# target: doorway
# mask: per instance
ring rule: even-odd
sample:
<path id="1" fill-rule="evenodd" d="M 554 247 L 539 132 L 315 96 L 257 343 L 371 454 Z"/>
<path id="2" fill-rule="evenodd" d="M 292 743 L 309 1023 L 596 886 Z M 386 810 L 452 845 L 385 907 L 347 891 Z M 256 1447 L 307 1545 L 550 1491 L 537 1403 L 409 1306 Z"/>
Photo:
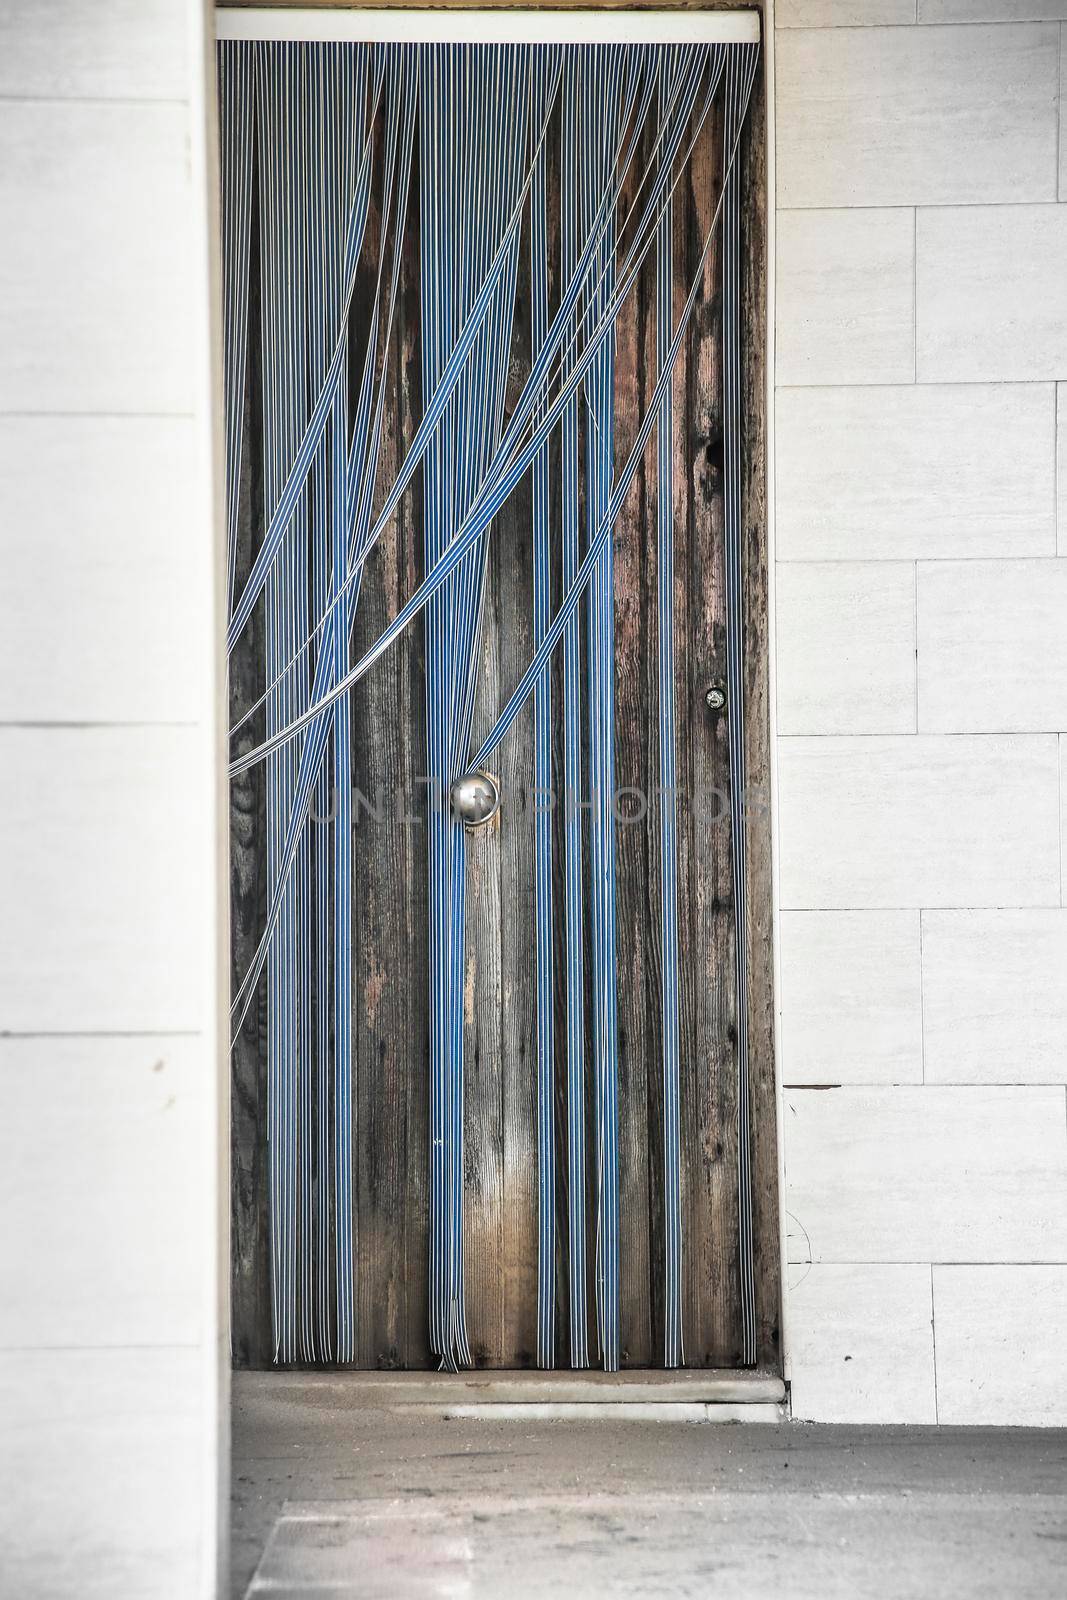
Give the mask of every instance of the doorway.
<path id="1" fill-rule="evenodd" d="M 772 1031 L 764 490 L 764 173 L 758 52 L 717 37 L 714 17 L 649 20 L 647 44 L 605 22 L 605 41 L 512 42 L 523 18 L 478 18 L 476 45 L 448 15 L 446 43 L 385 45 L 382 13 L 347 19 L 348 39 L 221 43 L 233 609 L 231 662 L 233 991 L 233 1352 L 239 1366 L 437 1367 L 779 1368 L 777 1171 Z M 459 535 L 516 416 L 516 452 L 530 442 L 590 350 L 569 399 L 471 551 L 474 571 L 373 653 Z M 491 271 L 500 282 L 441 418 L 464 448 L 425 458 L 391 508 L 389 500 Z M 501 807 L 485 825 L 466 828 L 450 806 L 450 782 L 471 768 L 499 784 Z M 315 679 L 321 644 L 344 582 L 359 594 L 333 674 Z M 572 592 L 575 610 L 497 743 L 486 748 Z M 449 263 L 467 271 L 434 365 L 426 347 Z M 331 694 L 321 761 L 297 822 L 302 747 Z M 433 210 L 435 150 L 479 177 Z M 440 475 L 471 490 L 441 533 Z M 610 511 L 610 533 L 580 596 L 575 586 Z M 306 444 L 331 372 L 337 373 L 320 437 Z M 279 515 L 302 451 L 309 457 L 287 521 Z M 466 715 L 459 766 L 440 752 Z M 550 383 L 530 385 L 554 338 Z M 345 250 L 360 235 L 348 296 Z M 527 18 L 541 36 L 568 24 Z"/>

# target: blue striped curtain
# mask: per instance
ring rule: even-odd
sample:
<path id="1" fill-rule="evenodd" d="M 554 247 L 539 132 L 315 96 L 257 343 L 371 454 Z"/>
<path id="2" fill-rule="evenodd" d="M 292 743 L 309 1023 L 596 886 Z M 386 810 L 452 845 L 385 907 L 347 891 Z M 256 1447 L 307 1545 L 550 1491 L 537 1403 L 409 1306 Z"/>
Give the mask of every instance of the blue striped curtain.
<path id="1" fill-rule="evenodd" d="M 265 763 L 268 900 L 264 934 L 233 1000 L 235 1036 L 266 982 L 271 1308 L 276 1361 L 345 1362 L 354 1360 L 352 993 L 360 958 L 353 898 L 350 691 L 416 617 L 424 626 L 429 839 L 430 1145 L 430 1345 L 447 1369 L 470 1365 L 464 1298 L 463 1063 L 467 832 L 447 803 L 453 782 L 488 766 L 522 709 L 534 703 L 534 786 L 592 796 L 588 811 L 567 807 L 558 951 L 550 817 L 535 821 L 535 920 L 530 932 L 537 995 L 538 1365 L 620 1366 L 620 1218 L 614 775 L 615 630 L 612 530 L 655 431 L 659 729 L 663 1061 L 664 1365 L 682 1364 L 683 1222 L 680 1179 L 679 958 L 673 637 L 672 380 L 715 236 L 721 236 L 726 466 L 726 568 L 739 1087 L 738 1243 L 745 1362 L 756 1359 L 746 991 L 741 521 L 738 148 L 757 63 L 756 46 L 390 46 L 224 43 L 219 57 L 231 650 L 257 613 L 265 625 L 264 693 L 235 722 L 234 775 Z M 497 513 L 529 473 L 534 655 L 480 748 L 471 749 L 487 567 Z M 350 653 L 363 572 L 410 486 L 423 495 L 423 574 L 397 615 L 356 662 Z M 423 413 L 390 480 L 382 481 L 381 454 L 405 240 L 417 217 Z M 723 174 L 717 209 L 684 304 L 677 312 L 672 195 L 716 100 L 723 104 Z M 250 234 L 258 207 L 264 531 L 246 577 L 238 585 L 236 555 L 249 325 Z M 656 344 L 648 354 L 652 393 L 624 456 L 615 435 L 614 325 L 648 264 L 655 270 Z M 530 281 L 531 363 L 513 394 L 513 319 L 523 249 Z M 569 1330 L 556 1328 L 557 1171 L 566 1181 Z M 587 1174 L 592 1174 L 595 1356 L 588 1344 Z M 567 1084 L 566 1148 L 556 1151 L 554 1103 L 557 1053 Z M 562 644 L 562 703 L 554 705 L 549 667 Z M 556 989 L 565 996 L 563 1038 L 553 1024 Z M 586 1015 L 586 937 L 591 951 L 591 1020 Z M 553 738 L 562 729 L 563 771 L 554 771 Z M 335 828 L 310 825 L 333 806 Z M 587 1149 L 586 1077 L 594 1110 Z M 360 339 L 351 333 L 358 282 Z"/>

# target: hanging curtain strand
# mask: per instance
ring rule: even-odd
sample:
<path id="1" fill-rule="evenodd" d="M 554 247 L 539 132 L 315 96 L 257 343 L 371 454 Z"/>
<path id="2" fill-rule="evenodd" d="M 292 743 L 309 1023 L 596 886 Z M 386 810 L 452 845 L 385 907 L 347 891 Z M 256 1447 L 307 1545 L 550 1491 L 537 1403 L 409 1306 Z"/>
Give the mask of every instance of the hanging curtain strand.
<path id="1" fill-rule="evenodd" d="M 534 807 L 537 1185 L 537 1365 L 553 1366 L 557 1350 L 556 1052 L 564 1059 L 569 1364 L 589 1365 L 585 1204 L 590 1160 L 595 1188 L 595 1318 L 600 1364 L 613 1371 L 622 1363 L 614 793 L 615 665 L 613 527 L 656 428 L 663 1124 L 665 1365 L 681 1363 L 680 1073 L 673 614 L 673 375 L 720 219 L 722 243 L 729 726 L 738 1034 L 738 1195 L 743 1360 L 755 1360 L 745 902 L 740 413 L 738 144 L 756 67 L 756 47 L 228 45 L 219 48 L 231 649 L 259 606 L 265 629 L 264 694 L 237 719 L 235 733 L 262 707 L 265 736 L 232 760 L 234 774 L 266 761 L 267 925 L 233 1003 L 238 1031 L 266 973 L 271 1295 L 276 1360 L 352 1362 L 356 1354 L 352 1040 L 354 978 L 350 690 L 420 613 L 425 625 L 430 947 L 430 1329 L 432 1349 L 451 1370 L 471 1363 L 464 1302 L 464 1067 L 468 837 L 447 803 L 453 781 L 486 765 L 532 695 L 536 793 L 554 791 L 551 656 L 562 640 L 563 960 L 554 953 L 553 830 L 549 806 Z M 533 657 L 472 759 L 489 550 L 496 516 L 530 472 Z M 416 137 L 423 411 L 391 483 L 377 482 Z M 253 143 L 259 167 L 264 534 L 239 585 L 236 536 L 244 409 Z M 417 469 L 422 468 L 423 570 L 413 595 L 354 665 L 350 648 L 364 571 Z M 723 185 L 693 283 L 676 317 L 672 198 L 724 77 Z M 614 327 L 650 255 L 655 263 L 655 391 L 620 464 L 615 443 Z M 520 257 L 528 217 L 531 361 L 510 412 L 505 408 Z M 553 127 L 559 140 L 558 303 L 550 305 L 549 180 Z M 591 1032 L 592 1156 L 586 1154 L 586 1023 Z M 351 317 L 359 283 L 363 350 L 352 351 Z M 563 1038 L 557 1041 L 553 1010 L 557 983 L 565 994 Z M 588 923 L 592 1009 L 587 1019 L 585 949 Z M 329 834 L 312 826 L 311 808 L 334 819 Z M 550 464 L 554 435 L 560 444 L 558 488 Z"/>

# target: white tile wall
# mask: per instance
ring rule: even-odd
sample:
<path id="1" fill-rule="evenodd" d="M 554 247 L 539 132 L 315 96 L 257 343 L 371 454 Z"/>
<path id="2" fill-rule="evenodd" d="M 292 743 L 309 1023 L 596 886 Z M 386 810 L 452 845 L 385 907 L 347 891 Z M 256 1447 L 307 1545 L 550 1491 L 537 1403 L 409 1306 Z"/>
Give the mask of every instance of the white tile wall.
<path id="1" fill-rule="evenodd" d="M 197 1344 L 204 1333 L 200 1249 L 210 1189 L 198 1116 L 203 1050 L 199 1037 L 0 1038 L 0 1205 L 6 1237 L 0 1307 L 0 1348 Z"/>
<path id="2" fill-rule="evenodd" d="M 779 28 L 802 28 L 909 23 L 914 21 L 916 0 L 775 0 L 775 25 Z"/>
<path id="3" fill-rule="evenodd" d="M 1057 549 L 1060 554 L 1067 554 L 1067 383 L 1058 383 L 1057 388 L 1057 458 L 1056 476 L 1057 486 Z"/>
<path id="4" fill-rule="evenodd" d="M 936 1417 L 930 1268 L 925 1265 L 845 1265 L 815 1264 L 791 1269 L 790 1334 L 793 1358 L 792 1415 L 797 1418 L 836 1423 L 935 1423 Z"/>
<path id="5" fill-rule="evenodd" d="M 1067 910 L 929 911 L 922 912 L 922 977 L 926 1081 L 964 1084 L 1067 1083 Z"/>
<path id="6" fill-rule="evenodd" d="M 1067 0 L 917 0 L 918 21 L 928 23 L 1052 20 L 1067 17 Z"/>
<path id="7" fill-rule="evenodd" d="M 203 1592 L 199 1544 L 205 1444 L 202 1411 L 204 1356 L 197 1350 L 123 1348 L 88 1350 L 0 1351 L 0 1414 L 4 1419 L 4 1447 L 0 1454 L 0 1548 L 4 1553 L 4 1586 L 11 1595 L 110 1600 L 122 1594 L 142 1600 L 184 1600 Z M 27 1485 L 47 1485 L 49 1494 L 27 1494 Z"/>
<path id="8" fill-rule="evenodd" d="M 778 729 L 781 734 L 914 732 L 916 713 L 915 641 L 915 569 L 911 563 L 837 562 L 833 563 L 779 563 L 776 580 Z"/>
<path id="9" fill-rule="evenodd" d="M 937 1341 L 937 1386 L 940 1423 L 950 1425 L 982 1423 L 1030 1426 L 1067 1426 L 1067 1391 L 1063 1385 L 1062 1354 L 1067 1345 L 1067 1265 L 1046 1266 L 1024 1265 L 946 1266 L 935 1266 L 933 1275 Z"/>
<path id="10" fill-rule="evenodd" d="M 776 370 L 781 384 L 906 383 L 914 378 L 914 210 L 908 209 L 782 211 L 778 217 L 776 241 Z"/>
<path id="11" fill-rule="evenodd" d="M 951 737 L 913 735 L 881 738 L 782 738 L 779 742 L 780 893 L 784 909 L 1053 905 L 1059 903 L 1060 859 L 1058 824 L 1057 742 L 1055 736 Z"/>
<path id="12" fill-rule="evenodd" d="M 0 101 L 0 275 L 0 412 L 77 411 L 187 413 L 192 409 L 190 326 L 191 198 L 186 107 L 169 103 Z"/>
<path id="13" fill-rule="evenodd" d="M 217 1595 L 215 1565 L 227 1486 L 224 1217 L 217 932 L 214 722 L 222 707 L 215 678 L 215 466 L 210 445 L 207 250 L 204 48 L 200 0 L 12 0 L 0 8 L 0 604 L 0 1526 L 0 1590 L 62 1600 L 206 1600 Z"/>
<path id="14" fill-rule="evenodd" d="M 6 0 L 0 11 L 0 96 L 56 98 L 116 98 L 185 100 L 188 87 L 188 57 L 184 17 L 172 0 L 95 0 L 90 8 L 75 0 Z"/>
<path id="15" fill-rule="evenodd" d="M 922 980 L 920 958 L 920 914 L 916 911 L 783 911 L 780 915 L 781 1073 L 785 1085 L 922 1082 Z"/>
<path id="16" fill-rule="evenodd" d="M 777 235 L 775 497 L 781 1071 L 790 1258 L 787 1323 L 796 1414 L 834 1420 L 1049 1423 L 1064 1420 L 1059 1352 L 1065 1335 L 1067 1075 L 1067 656 L 1062 558 L 1067 551 L 1067 203 L 1067 122 L 1057 104 L 1067 77 L 1067 0 L 778 0 L 775 86 Z M 903 217 L 914 214 L 914 373 L 906 367 Z M 905 607 L 904 564 L 915 564 L 915 612 Z M 916 689 L 914 721 L 904 721 L 907 683 Z"/>
<path id="17" fill-rule="evenodd" d="M 161 727 L 66 729 L 0 727 L 0 980 L 0 1032 L 184 1031 L 203 1027 L 200 951 L 201 880 L 192 868 L 207 848 L 199 823 L 200 731 Z"/>
<path id="18" fill-rule="evenodd" d="M 187 668 L 203 632 L 193 604 L 194 550 L 187 533 L 195 512 L 189 486 L 196 483 L 193 427 L 188 419 L 129 417 L 0 417 L 0 556 L 5 576 L 0 595 L 0 721 L 181 721 L 196 717 L 197 690 Z M 50 610 L 43 621 L 35 607 L 46 593 Z"/>
<path id="19" fill-rule="evenodd" d="M 1047 559 L 922 563 L 918 566 L 919 727 L 922 732 L 1067 730 L 1067 563 L 1055 558 Z"/>
<path id="20" fill-rule="evenodd" d="M 777 198 L 780 207 L 897 206 L 1055 200 L 1058 127 L 1059 27 L 1050 23 L 1018 26 L 919 28 L 781 30 L 776 42 Z"/>
<path id="21" fill-rule="evenodd" d="M 1038 381 L 1063 378 L 1067 371 L 1067 275 L 1062 268 L 1067 255 L 1067 205 L 949 206 L 918 211 L 916 242 L 916 313 L 917 377 L 924 382 Z"/>
<path id="22" fill-rule="evenodd" d="M 779 560 L 847 559 L 872 561 L 914 558 L 1049 555 L 1055 551 L 1053 394 L 1050 385 L 942 386 L 908 385 L 876 388 L 779 389 L 776 399 L 776 546 Z"/>
<path id="23" fill-rule="evenodd" d="M 790 1232 L 790 1258 L 842 1263 L 937 1262 L 1062 1262 L 1067 1254 L 1067 1109 L 1064 1087 L 947 1087 L 928 1085 L 823 1090 L 792 1088 L 785 1090 L 787 1207 L 806 1245 L 802 1253 Z"/>

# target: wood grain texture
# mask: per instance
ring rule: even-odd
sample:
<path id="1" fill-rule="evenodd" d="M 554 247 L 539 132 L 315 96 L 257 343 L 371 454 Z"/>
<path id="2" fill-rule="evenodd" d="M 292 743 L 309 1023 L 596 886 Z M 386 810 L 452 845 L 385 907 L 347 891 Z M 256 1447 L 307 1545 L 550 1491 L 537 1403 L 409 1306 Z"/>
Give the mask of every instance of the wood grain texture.
<path id="1" fill-rule="evenodd" d="M 747 863 L 750 1074 L 757 1342 L 757 1364 L 778 1370 L 780 1362 L 781 1285 L 777 1111 L 775 1064 L 772 914 L 773 909 L 768 628 L 767 473 L 766 396 L 768 388 L 767 347 L 767 197 L 766 56 L 761 55 L 741 145 L 742 262 L 740 311 L 742 340 L 742 486 L 746 749 L 746 777 L 750 795 Z"/>
<path id="2" fill-rule="evenodd" d="M 678 715 L 685 1357 L 690 1367 L 732 1367 L 741 1359 L 737 1246 L 737 1075 L 726 722 L 705 707 L 707 684 L 725 677 L 720 265 L 715 249 L 675 383 L 676 683 Z M 353 783 L 373 800 L 380 790 L 419 821 L 363 818 L 354 828 L 355 1255 L 358 1289 L 356 1365 L 366 1369 L 431 1366 L 427 1329 L 428 1075 L 426 794 L 412 790 L 424 767 L 422 628 L 406 633 L 353 691 Z M 499 822 L 468 837 L 464 1190 L 467 1323 L 476 1366 L 529 1368 L 536 1356 L 537 1207 L 535 926 L 532 709 L 526 708 L 491 761 L 505 794 Z M 647 795 L 649 809 L 623 795 L 619 809 L 639 815 L 618 827 L 622 1364 L 633 1369 L 660 1365 L 663 1345 L 662 1087 L 655 494 L 654 443 L 615 528 L 617 786 Z M 745 178 L 745 539 L 748 756 L 752 784 L 767 787 L 767 677 L 764 400 L 765 242 L 762 102 L 756 103 Z M 749 830 L 752 1078 L 760 1365 L 778 1369 L 778 1221 L 770 975 L 769 818 L 757 807 Z M 265 1240 L 265 1148 L 256 1121 L 264 1069 L 252 1024 L 245 1026 L 235 1068 L 235 1317 L 239 1361 L 269 1364 Z M 474 742 L 491 727 L 533 651 L 529 482 L 522 484 L 492 526 Z M 418 478 L 367 568 L 352 651 L 361 653 L 415 587 L 422 569 L 421 490 Z M 656 379 L 652 264 L 619 323 L 617 345 L 617 463 L 627 455 Z M 391 382 L 395 387 L 380 478 L 388 483 L 421 412 L 418 345 L 417 206 L 412 208 Z M 713 121 L 676 193 L 677 313 L 681 310 L 715 206 L 721 161 L 720 127 Z M 566 1148 L 562 802 L 554 807 L 556 1156 Z M 263 886 L 254 794 L 241 795 L 234 926 L 246 958 Z M 565 1161 L 556 1159 L 557 1360 L 567 1364 L 567 1205 Z M 528 241 L 522 237 L 508 403 L 516 396 L 530 362 Z M 590 1035 L 587 1039 L 588 1252 L 592 1306 L 596 1216 Z M 561 662 L 553 665 L 556 788 L 562 790 Z M 552 483 L 558 484 L 558 444 L 553 446 Z"/>

